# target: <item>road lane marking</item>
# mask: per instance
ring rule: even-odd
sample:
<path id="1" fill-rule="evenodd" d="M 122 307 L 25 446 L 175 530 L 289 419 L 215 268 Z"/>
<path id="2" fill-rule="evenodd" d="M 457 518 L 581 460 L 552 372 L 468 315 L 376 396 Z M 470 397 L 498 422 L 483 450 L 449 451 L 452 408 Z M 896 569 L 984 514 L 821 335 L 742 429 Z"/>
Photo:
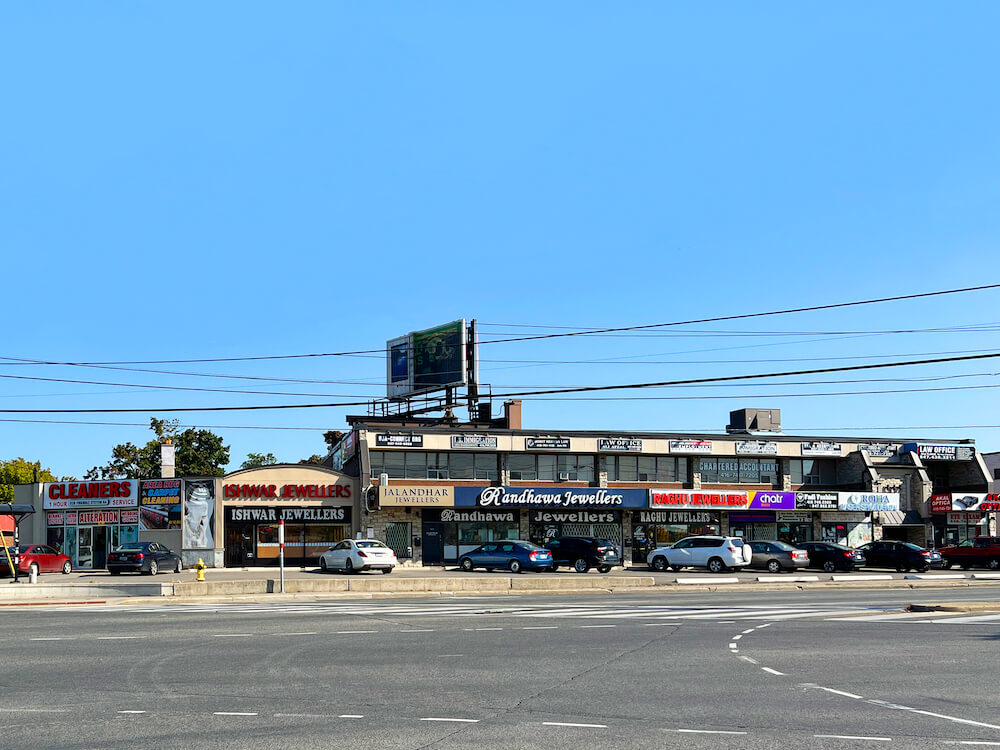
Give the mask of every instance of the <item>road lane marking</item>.
<path id="1" fill-rule="evenodd" d="M 604 624 L 602 625 L 589 625 L 577 626 L 582 629 L 606 628 L 616 628 L 618 625 L 608 624 Z"/>
<path id="2" fill-rule="evenodd" d="M 411 630 L 407 630 L 399 631 L 402 633 L 419 633 L 436 632 L 432 629 L 413 629 Z"/>
<path id="3" fill-rule="evenodd" d="M 252 637 L 253 634 L 243 634 L 214 634 L 213 638 L 214 637 L 221 637 L 219 638 L 226 637 Z"/>
<path id="4" fill-rule="evenodd" d="M 550 726 L 572 727 L 591 728 L 608 728 L 607 725 L 599 724 L 580 723 L 558 722 L 542 722 L 543 725 Z"/>
<path id="5" fill-rule="evenodd" d="M 539 630 L 558 629 L 559 626 L 528 626 L 520 628 L 523 630 Z"/>
<path id="6" fill-rule="evenodd" d="M 742 632 L 743 635 L 752 633 L 755 629 L 753 628 L 748 629 L 743 631 Z"/>
<path id="7" fill-rule="evenodd" d="M 71 637 L 33 637 L 28 640 L 33 641 L 51 641 L 68 640 L 72 640 L 75 638 Z"/>
<path id="8" fill-rule="evenodd" d="M 786 674 L 771 668 L 767 667 L 762 667 L 762 670 L 771 674 L 779 676 L 786 676 Z"/>
<path id="9" fill-rule="evenodd" d="M 342 714 L 344 715 L 339 715 L 338 719 L 339 718 L 346 718 L 357 719 L 364 718 L 364 715 Z"/>
<path id="10" fill-rule="evenodd" d="M 941 742 L 944 744 L 973 745 L 984 746 L 1000 746 L 1000 742 L 990 741 L 982 741 L 966 740 L 962 741 L 950 740 L 945 740 Z"/>
<path id="11" fill-rule="evenodd" d="M 750 657 L 744 655 L 740 655 L 739 658 L 743 660 L 756 665 L 760 663 L 756 660 Z"/>
<path id="12" fill-rule="evenodd" d="M 213 712 L 213 715 L 222 716 L 258 716 L 258 712 Z"/>
<path id="13" fill-rule="evenodd" d="M 836 739 L 857 740 L 878 741 L 885 742 L 891 742 L 892 738 L 887 737 L 865 736 L 839 735 L 825 734 L 814 734 L 814 738 L 827 738 Z"/>
<path id="14" fill-rule="evenodd" d="M 373 630 L 351 630 L 349 631 L 336 631 L 335 634 L 369 634 L 376 633 L 379 631 Z"/>
<path id="15" fill-rule="evenodd" d="M 96 640 L 119 640 L 140 639 L 144 639 L 146 636 L 98 636 Z"/>
<path id="16" fill-rule="evenodd" d="M 41 713 L 64 713 L 69 712 L 69 709 L 58 709 L 36 708 L 12 708 L 0 707 L 0 712 L 18 712 Z"/>
<path id="17" fill-rule="evenodd" d="M 328 716 L 324 714 L 291 713 L 274 713 L 273 717 L 294 718 L 328 718 Z"/>
<path id="18" fill-rule="evenodd" d="M 744 731 L 726 730 L 705 730 L 681 728 L 682 729 L 666 730 L 663 731 L 668 731 L 682 733 L 711 734 L 730 735 L 745 735 L 748 733 Z"/>
<path id="19" fill-rule="evenodd" d="M 502 631 L 503 629 L 504 628 L 496 627 L 486 627 L 484 628 L 475 628 L 474 630 L 478 632 L 479 631 Z"/>
<path id="20" fill-rule="evenodd" d="M 120 710 L 116 713 L 123 714 L 144 714 L 147 712 L 144 710 Z"/>
<path id="21" fill-rule="evenodd" d="M 289 633 L 283 634 L 289 636 L 304 636 L 317 635 L 317 632 L 313 631 L 314 632 L 303 632 Z"/>
<path id="22" fill-rule="evenodd" d="M 738 635 L 732 636 L 732 641 L 737 641 L 741 639 L 742 638 L 742 634 Z"/>
<path id="23" fill-rule="evenodd" d="M 475 719 L 461 718 L 435 717 L 426 717 L 420 719 L 420 721 L 437 722 L 469 723 L 479 723 L 480 720 Z"/>
<path id="24" fill-rule="evenodd" d="M 819 689 L 827 692 L 846 697 L 854 699 L 859 700 L 863 699 L 863 696 L 847 692 L 825 687 L 819 686 L 815 686 Z"/>

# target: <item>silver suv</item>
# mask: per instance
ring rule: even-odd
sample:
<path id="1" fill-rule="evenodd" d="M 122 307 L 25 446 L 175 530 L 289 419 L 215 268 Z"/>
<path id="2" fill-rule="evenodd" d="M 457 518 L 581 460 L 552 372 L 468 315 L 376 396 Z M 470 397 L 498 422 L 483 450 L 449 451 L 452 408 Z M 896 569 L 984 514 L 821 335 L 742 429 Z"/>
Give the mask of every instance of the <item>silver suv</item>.
<path id="1" fill-rule="evenodd" d="M 752 556 L 752 549 L 740 537 L 708 536 L 695 536 L 684 538 L 670 546 L 657 548 L 647 555 L 647 564 L 655 571 L 665 571 L 668 567 L 675 571 L 679 571 L 685 567 L 704 567 L 714 573 L 720 573 L 732 569 L 738 571 L 750 563 Z"/>

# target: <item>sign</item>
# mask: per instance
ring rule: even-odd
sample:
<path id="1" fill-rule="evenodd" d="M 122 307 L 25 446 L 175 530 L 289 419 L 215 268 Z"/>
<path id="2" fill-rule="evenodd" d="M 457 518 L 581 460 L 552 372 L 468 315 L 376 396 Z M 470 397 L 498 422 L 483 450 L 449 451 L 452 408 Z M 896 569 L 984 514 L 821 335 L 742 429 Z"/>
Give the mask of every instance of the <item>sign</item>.
<path id="1" fill-rule="evenodd" d="M 356 434 L 353 430 L 344 436 L 330 454 L 331 468 L 337 471 L 342 471 L 344 466 L 355 455 L 357 441 Z"/>
<path id="2" fill-rule="evenodd" d="M 742 509 L 747 507 L 748 498 L 746 491 L 719 492 L 688 490 L 660 490 L 650 489 L 649 494 L 649 507 L 697 508 L 734 509 Z"/>
<path id="3" fill-rule="evenodd" d="M 141 480 L 139 488 L 139 520 L 140 530 L 157 530 L 180 529 L 182 521 L 181 486 L 181 479 L 158 479 L 154 480 Z"/>
<path id="4" fill-rule="evenodd" d="M 929 501 L 930 513 L 948 513 L 952 511 L 952 497 L 950 493 L 932 495 Z"/>
<path id="5" fill-rule="evenodd" d="M 183 549 L 213 549 L 215 545 L 214 538 L 215 498 L 215 479 L 184 480 L 183 525 L 182 523 L 183 534 L 182 543 Z"/>
<path id="6" fill-rule="evenodd" d="M 720 523 L 720 514 L 713 512 L 691 512 L 657 511 L 644 510 L 638 512 L 638 522 L 642 523 L 665 524 L 684 524 L 707 525 Z"/>
<path id="7" fill-rule="evenodd" d="M 67 511 L 65 514 L 65 523 L 67 526 L 72 525 L 76 525 L 78 522 L 78 515 L 79 515 L 77 511 Z"/>
<path id="8" fill-rule="evenodd" d="M 580 523 L 584 524 L 601 523 L 619 523 L 621 519 L 619 514 L 614 511 L 599 512 L 593 511 L 555 511 L 538 510 L 530 512 L 529 521 L 533 523 Z"/>
<path id="9" fill-rule="evenodd" d="M 570 450 L 570 439 L 557 437 L 529 437 L 525 439 L 525 446 L 526 450 Z"/>
<path id="10" fill-rule="evenodd" d="M 472 487 L 455 487 L 456 506 L 475 505 L 485 507 L 595 508 L 642 507 L 646 505 L 646 491 L 638 489 L 594 488 L 580 488 L 556 489 L 550 486 L 544 487 L 514 487 L 505 486 L 484 488 Z"/>
<path id="11" fill-rule="evenodd" d="M 811 522 L 812 516 L 810 512 L 788 511 L 780 511 L 776 513 L 776 520 L 779 522 Z"/>
<path id="12" fill-rule="evenodd" d="M 802 456 L 812 457 L 821 456 L 842 456 L 842 445 L 839 443 L 820 441 L 801 443 L 800 449 Z"/>
<path id="13" fill-rule="evenodd" d="M 778 443 L 773 441 L 738 441 L 736 444 L 736 455 L 778 455 Z"/>
<path id="14" fill-rule="evenodd" d="M 423 447 L 423 435 L 417 434 L 396 434 L 380 433 L 376 435 L 376 447 L 411 448 L 419 448 Z"/>
<path id="15" fill-rule="evenodd" d="M 223 493 L 226 500 L 251 498 L 280 500 L 303 499 L 352 498 L 351 486 L 343 484 L 286 484 L 281 486 L 273 484 L 224 484 Z"/>
<path id="16" fill-rule="evenodd" d="M 61 512 L 56 513 L 46 513 L 46 522 L 48 526 L 60 526 L 64 524 L 65 514 Z"/>
<path id="17" fill-rule="evenodd" d="M 952 493 L 952 511 L 968 511 L 991 512 L 1000 511 L 1000 494 L 994 493 L 968 493 L 962 494 L 956 493 Z"/>
<path id="18" fill-rule="evenodd" d="M 250 522 L 273 523 L 279 522 L 296 523 L 344 523 L 351 521 L 351 508 L 346 506 L 314 506 L 308 507 L 264 506 L 236 507 L 230 506 L 226 508 L 226 522 Z"/>
<path id="19" fill-rule="evenodd" d="M 117 524 L 119 519 L 119 514 L 117 510 L 100 510 L 96 511 L 79 511 L 79 525 L 94 525 Z"/>
<path id="20" fill-rule="evenodd" d="M 484 435 L 461 435 L 451 435 L 451 449 L 471 449 L 476 450 L 497 448 L 497 437 Z"/>
<path id="21" fill-rule="evenodd" d="M 137 505 L 137 481 L 129 479 L 116 481 L 64 482 L 43 484 L 43 509 L 60 509 L 90 507 L 128 507 Z"/>
<path id="22" fill-rule="evenodd" d="M 708 440 L 671 440 L 669 443 L 669 452 L 673 454 L 708 455 L 712 454 L 712 441 Z"/>
<path id="23" fill-rule="evenodd" d="M 896 445 L 885 443 L 872 443 L 870 444 L 860 446 L 862 450 L 867 451 L 870 457 L 878 457 L 887 458 L 896 455 L 897 447 Z"/>
<path id="24" fill-rule="evenodd" d="M 425 510 L 423 519 L 425 522 L 480 523 L 518 523 L 518 514 L 514 511 L 464 510 L 442 509 L 440 510 Z"/>
<path id="25" fill-rule="evenodd" d="M 597 448 L 598 452 L 642 452 L 642 439 L 620 438 L 598 438 L 597 443 Z"/>
<path id="26" fill-rule="evenodd" d="M 748 508 L 752 509 L 771 510 L 792 510 L 796 507 L 795 502 L 795 493 L 784 491 L 750 491 L 748 494 Z"/>
<path id="27" fill-rule="evenodd" d="M 139 523 L 139 509 L 134 509 L 126 510 L 124 509 L 119 512 L 120 516 L 120 524 L 133 525 Z"/>
<path id="28" fill-rule="evenodd" d="M 413 391 L 411 355 L 411 340 L 409 335 L 387 341 L 387 397 L 394 398 L 405 396 Z"/>
<path id="29" fill-rule="evenodd" d="M 795 492 L 795 508 L 803 510 L 834 511 L 838 509 L 839 496 L 837 492 Z"/>
<path id="30" fill-rule="evenodd" d="M 947 513 L 947 525 L 978 525 L 983 522 L 983 513 L 953 512 Z"/>
<path id="31" fill-rule="evenodd" d="M 838 509 L 844 511 L 857 511 L 861 512 L 882 511 L 894 511 L 900 509 L 899 493 L 865 493 L 839 492 L 838 497 Z"/>
<path id="32" fill-rule="evenodd" d="M 901 449 L 905 452 L 916 452 L 921 460 L 944 461 L 968 461 L 973 460 L 975 453 L 975 447 L 966 445 L 923 443 L 905 443 Z"/>
<path id="33" fill-rule="evenodd" d="M 444 325 L 398 337 L 387 342 L 387 394 L 389 398 L 402 398 L 412 394 L 465 385 L 467 381 L 466 325 L 464 318 Z"/>
<path id="34" fill-rule="evenodd" d="M 379 502 L 381 507 L 405 506 L 410 507 L 450 507 L 455 505 L 453 487 L 433 486 L 412 486 L 391 484 L 386 486 L 379 486 Z"/>

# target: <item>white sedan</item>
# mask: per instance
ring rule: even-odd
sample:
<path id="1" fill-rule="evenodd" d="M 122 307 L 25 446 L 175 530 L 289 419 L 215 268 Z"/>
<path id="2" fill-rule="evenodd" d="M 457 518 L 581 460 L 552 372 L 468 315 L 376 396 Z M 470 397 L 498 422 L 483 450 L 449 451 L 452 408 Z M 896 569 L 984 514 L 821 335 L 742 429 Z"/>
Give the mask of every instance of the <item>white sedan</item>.
<path id="1" fill-rule="evenodd" d="M 372 539 L 345 539 L 327 550 L 320 558 L 320 567 L 323 571 L 334 570 L 342 570 L 347 573 L 370 570 L 380 570 L 384 574 L 390 574 L 398 562 L 393 550 L 380 541 Z"/>

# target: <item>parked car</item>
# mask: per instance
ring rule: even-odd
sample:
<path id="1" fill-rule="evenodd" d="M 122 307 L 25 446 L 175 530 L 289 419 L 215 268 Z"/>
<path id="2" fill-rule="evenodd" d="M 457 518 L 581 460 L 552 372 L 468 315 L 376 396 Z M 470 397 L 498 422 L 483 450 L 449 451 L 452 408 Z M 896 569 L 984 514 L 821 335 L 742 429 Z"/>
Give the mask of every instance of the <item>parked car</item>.
<path id="1" fill-rule="evenodd" d="M 69 574 L 73 569 L 71 558 L 46 545 L 34 544 L 32 545 L 19 545 L 17 549 L 19 557 L 17 566 L 18 574 L 30 574 L 33 566 L 35 569 L 35 573 L 58 572 Z M 7 555 L 0 550 L 0 575 L 10 576 L 10 564 L 7 559 Z M 15 555 L 15 547 L 7 547 L 12 560 Z"/>
<path id="2" fill-rule="evenodd" d="M 807 566 L 809 561 L 807 552 L 785 542 L 769 540 L 747 542 L 753 552 L 749 568 L 765 569 L 772 573 L 798 569 Z"/>
<path id="3" fill-rule="evenodd" d="M 859 549 L 864 555 L 866 559 L 866 565 L 870 567 L 887 567 L 894 568 L 898 572 L 908 571 L 915 569 L 920 572 L 924 572 L 930 568 L 939 568 L 944 567 L 944 561 L 940 553 L 935 550 L 929 550 L 914 544 L 892 540 L 881 540 L 862 545 Z"/>
<path id="4" fill-rule="evenodd" d="M 353 573 L 358 571 L 379 570 L 384 574 L 390 574 L 397 565 L 398 561 L 393 550 L 380 541 L 373 539 L 345 539 L 323 553 L 320 558 L 320 567 L 324 572 L 330 570 L 342 570 L 347 573 Z"/>
<path id="5" fill-rule="evenodd" d="M 109 554 L 106 563 L 110 575 L 117 575 L 123 572 L 136 572 L 149 575 L 155 575 L 161 571 L 180 573 L 183 569 L 183 564 L 180 556 L 165 546 L 155 542 L 146 542 L 123 543 Z"/>
<path id="6" fill-rule="evenodd" d="M 685 567 L 705 567 L 713 573 L 723 572 L 731 568 L 738 571 L 750 563 L 752 556 L 752 549 L 740 537 L 708 536 L 695 536 L 682 539 L 670 546 L 657 548 L 647 555 L 647 563 L 652 570 L 663 571 L 669 567 L 677 572 Z"/>
<path id="7" fill-rule="evenodd" d="M 939 551 L 943 558 L 946 569 L 958 564 L 962 569 L 968 569 L 974 566 L 983 566 L 993 570 L 1000 570 L 1000 537 L 982 536 L 964 540 L 959 545 L 941 547 Z"/>
<path id="8" fill-rule="evenodd" d="M 866 564 L 866 559 L 864 554 L 855 549 L 839 544 L 828 542 L 804 542 L 799 546 L 808 553 L 809 567 L 820 568 L 826 572 L 843 571 L 852 571 Z"/>
<path id="9" fill-rule="evenodd" d="M 547 549 L 529 541 L 517 540 L 486 543 L 462 555 L 459 561 L 459 567 L 465 571 L 471 571 L 475 568 L 480 567 L 490 570 L 500 568 L 506 569 L 513 573 L 520 573 L 524 570 L 553 570 L 553 554 Z"/>
<path id="10" fill-rule="evenodd" d="M 577 572 L 584 573 L 595 566 L 600 573 L 608 573 L 614 565 L 623 565 L 621 552 L 611 541 L 592 537 L 563 536 L 550 540 L 544 545 L 552 554 L 554 571 L 559 565 L 572 566 Z"/>

